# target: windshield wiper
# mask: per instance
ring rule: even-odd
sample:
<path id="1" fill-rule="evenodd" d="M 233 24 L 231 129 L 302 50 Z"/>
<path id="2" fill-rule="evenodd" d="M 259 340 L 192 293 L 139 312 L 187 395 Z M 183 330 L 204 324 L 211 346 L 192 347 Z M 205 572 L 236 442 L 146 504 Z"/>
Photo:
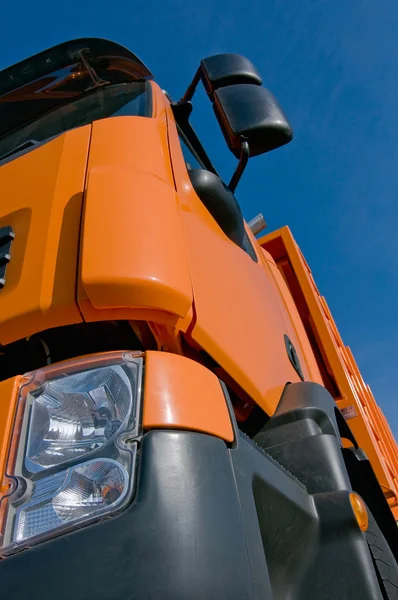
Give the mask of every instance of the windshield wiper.
<path id="1" fill-rule="evenodd" d="M 93 85 L 91 89 L 101 87 L 110 83 L 109 81 L 103 80 L 101 79 L 93 67 L 89 63 L 90 52 L 89 48 L 84 48 L 78 50 L 70 55 L 74 59 L 79 59 L 85 68 L 91 80 Z"/>
<path id="2" fill-rule="evenodd" d="M 23 151 L 23 150 L 31 148 L 40 144 L 41 142 L 37 140 L 33 139 L 30 139 L 15 147 L 15 148 L 8 152 L 3 155 L 0 154 L 0 161 L 1 161 L 15 154 Z"/>

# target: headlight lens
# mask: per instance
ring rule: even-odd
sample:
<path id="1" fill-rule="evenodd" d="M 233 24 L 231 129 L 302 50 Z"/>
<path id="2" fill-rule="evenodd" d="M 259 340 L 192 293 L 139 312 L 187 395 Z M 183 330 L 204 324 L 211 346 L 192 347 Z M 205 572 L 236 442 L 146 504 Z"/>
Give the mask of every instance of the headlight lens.
<path id="1" fill-rule="evenodd" d="M 27 465 L 33 471 L 57 465 L 88 453 L 101 447 L 125 425 L 131 411 L 133 402 L 131 385 L 123 366 L 115 365 L 95 369 L 56 380 L 47 382 L 29 394 L 32 400 L 32 415 L 26 459 Z"/>
<path id="2" fill-rule="evenodd" d="M 7 471 L 8 480 L 14 483 L 12 493 L 0 501 L 0 516 L 3 512 L 3 524 L 0 530 L 0 553 L 4 555 L 82 523 L 87 522 L 124 507 L 133 489 L 136 443 L 141 382 L 142 358 L 119 352 L 78 359 L 33 372 L 27 376 L 27 382 L 20 390 L 19 403 Z"/>

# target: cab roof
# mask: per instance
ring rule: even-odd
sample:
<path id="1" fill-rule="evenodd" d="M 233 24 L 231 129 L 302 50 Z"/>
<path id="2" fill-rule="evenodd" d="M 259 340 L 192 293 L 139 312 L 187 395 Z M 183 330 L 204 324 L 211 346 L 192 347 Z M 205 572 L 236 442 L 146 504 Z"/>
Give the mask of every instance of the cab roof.
<path id="1" fill-rule="evenodd" d="M 0 71 L 0 136 L 13 129 L 60 105 L 64 104 L 89 91 L 108 84 L 152 79 L 152 74 L 142 61 L 126 48 L 114 42 L 98 38 L 82 38 L 60 44 Z"/>

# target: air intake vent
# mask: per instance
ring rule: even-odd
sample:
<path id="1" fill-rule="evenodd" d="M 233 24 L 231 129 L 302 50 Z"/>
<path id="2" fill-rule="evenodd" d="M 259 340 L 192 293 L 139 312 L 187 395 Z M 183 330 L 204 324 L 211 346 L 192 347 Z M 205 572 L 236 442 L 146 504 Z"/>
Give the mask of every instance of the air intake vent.
<path id="1" fill-rule="evenodd" d="M 6 226 L 4 227 L 0 227 L 0 291 L 4 288 L 5 282 L 5 275 L 7 266 L 10 261 L 11 256 L 10 251 L 12 242 L 15 237 L 15 234 L 11 226 Z"/>

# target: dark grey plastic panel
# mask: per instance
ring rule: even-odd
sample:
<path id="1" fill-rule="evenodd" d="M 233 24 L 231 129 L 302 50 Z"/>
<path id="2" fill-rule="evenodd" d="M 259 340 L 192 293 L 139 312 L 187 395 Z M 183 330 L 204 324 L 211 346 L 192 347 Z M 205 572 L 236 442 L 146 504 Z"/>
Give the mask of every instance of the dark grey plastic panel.
<path id="1" fill-rule="evenodd" d="M 310 496 L 302 485 L 252 442 L 239 435 L 235 448 L 229 449 L 221 439 L 197 433 L 174 431 L 152 431 L 143 437 L 140 451 L 141 463 L 136 496 L 130 507 L 118 516 L 49 541 L 0 562 L 0 581 L 4 597 L 19 600 L 30 598 L 69 600 L 321 600 L 381 600 L 367 545 L 350 508 L 347 490 Z"/>

